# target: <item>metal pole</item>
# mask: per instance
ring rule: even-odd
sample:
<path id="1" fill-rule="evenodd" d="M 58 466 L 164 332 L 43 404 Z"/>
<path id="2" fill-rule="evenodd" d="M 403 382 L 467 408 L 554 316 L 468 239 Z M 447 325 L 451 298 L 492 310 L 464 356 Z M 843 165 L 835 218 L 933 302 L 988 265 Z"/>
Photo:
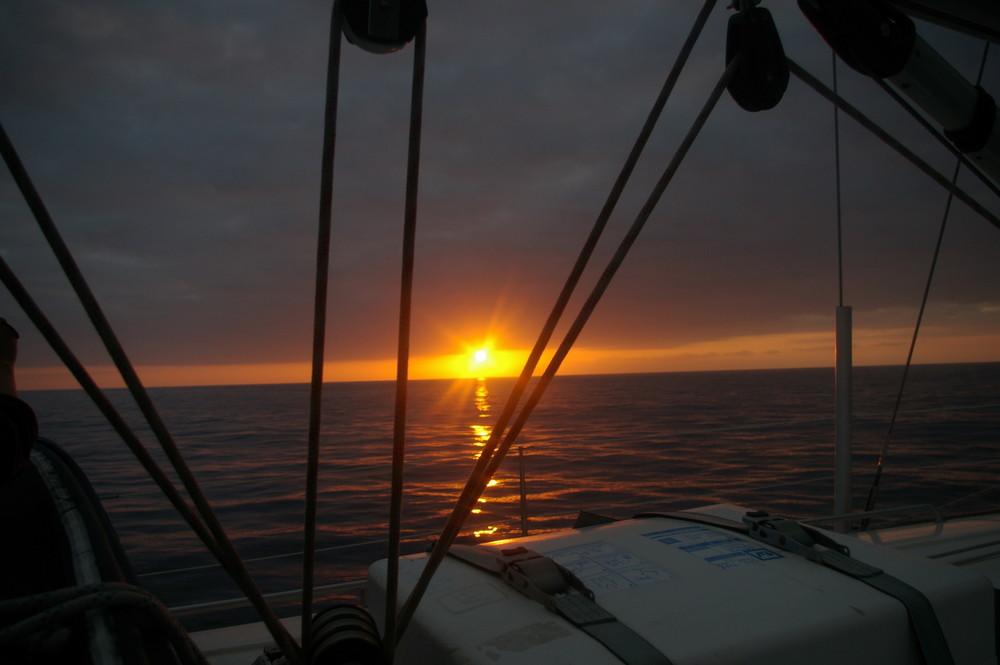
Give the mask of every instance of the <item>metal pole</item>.
<path id="1" fill-rule="evenodd" d="M 851 510 L 851 495 L 852 491 L 851 476 L 852 437 L 851 426 L 852 404 L 852 309 L 848 306 L 839 306 L 836 310 L 836 356 L 835 401 L 836 406 L 835 433 L 834 513 L 838 515 L 848 514 Z M 835 530 L 841 533 L 848 533 L 850 524 L 847 520 L 836 521 Z"/>
<path id="2" fill-rule="evenodd" d="M 525 467 L 524 450 L 523 446 L 518 446 L 519 456 L 520 490 L 521 524 L 521 536 L 528 536 L 527 517 L 526 483 L 525 476 Z"/>

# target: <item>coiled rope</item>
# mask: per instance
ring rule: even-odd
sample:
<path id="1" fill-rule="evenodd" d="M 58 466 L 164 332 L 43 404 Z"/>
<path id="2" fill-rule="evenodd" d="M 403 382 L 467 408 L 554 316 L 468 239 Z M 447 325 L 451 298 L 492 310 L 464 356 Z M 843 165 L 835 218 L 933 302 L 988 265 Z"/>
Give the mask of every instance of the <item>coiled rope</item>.
<path id="1" fill-rule="evenodd" d="M 17 599 L 0 602 L 0 621 L 6 626 L 0 630 L 0 645 L 13 645 L 27 641 L 34 635 L 51 629 L 52 625 L 64 623 L 94 609 L 124 608 L 139 613 L 146 622 L 152 624 L 166 637 L 181 662 L 187 665 L 207 665 L 208 661 L 193 643 L 187 633 L 161 602 L 152 594 L 138 587 L 121 583 L 107 583 L 65 588 Z"/>

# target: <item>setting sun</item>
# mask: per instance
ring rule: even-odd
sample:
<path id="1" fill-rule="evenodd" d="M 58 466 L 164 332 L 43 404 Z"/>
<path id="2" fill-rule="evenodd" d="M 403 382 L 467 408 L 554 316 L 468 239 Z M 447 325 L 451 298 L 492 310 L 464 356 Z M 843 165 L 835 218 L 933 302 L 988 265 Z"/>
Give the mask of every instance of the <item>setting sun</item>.
<path id="1" fill-rule="evenodd" d="M 494 369 L 495 364 L 491 357 L 490 351 L 488 347 L 480 347 L 472 352 L 468 362 L 468 371 L 477 376 L 482 376 Z"/>

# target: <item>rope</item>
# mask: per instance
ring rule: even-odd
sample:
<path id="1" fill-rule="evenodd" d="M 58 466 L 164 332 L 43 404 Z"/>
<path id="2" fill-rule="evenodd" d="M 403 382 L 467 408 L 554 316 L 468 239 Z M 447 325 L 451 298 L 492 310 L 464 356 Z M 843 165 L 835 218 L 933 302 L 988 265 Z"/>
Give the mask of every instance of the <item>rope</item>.
<path id="1" fill-rule="evenodd" d="M 554 305 L 498 418 L 457 503 L 462 504 L 467 503 L 474 487 L 473 478 L 482 475 L 516 409 L 517 405 L 528 386 L 538 362 L 548 343 L 617 204 L 669 98 L 697 40 L 717 0 L 706 0 L 662 87 L 632 148 Z M 457 517 L 459 511 L 457 506 L 444 530 L 444 534 L 457 533 L 465 519 Z"/>
<path id="2" fill-rule="evenodd" d="M 322 152 L 318 235 L 317 241 L 312 359 L 305 499 L 301 618 L 301 640 L 307 654 L 309 650 L 309 629 L 313 603 L 318 485 L 319 445 L 321 425 L 326 326 L 326 313 L 332 218 L 332 206 L 339 86 L 340 52 L 342 37 L 342 14 L 339 0 L 335 0 L 332 6 L 328 60 L 326 97 L 324 116 L 324 136 Z"/>
<path id="3" fill-rule="evenodd" d="M 827 87 L 789 58 L 788 64 L 791 72 L 821 95 L 837 105 L 840 109 L 913 164 L 941 186 L 963 202 L 992 225 L 1000 229 L 1000 219 L 976 201 L 971 195 L 951 183 L 948 179 L 868 118 L 861 112 Z"/>
<path id="4" fill-rule="evenodd" d="M 218 552 L 217 544 L 200 519 L 192 510 L 110 401 L 96 384 L 34 301 L 5 261 L 0 256 L 0 279 L 19 305 L 91 399 L 130 449 L 164 494 L 206 544 L 213 554 Z"/>
<path id="5" fill-rule="evenodd" d="M 530 382 L 535 368 L 581 276 L 662 112 L 715 4 L 717 0 L 706 0 L 679 53 L 644 124 L 566 281 L 537 339 L 494 427 L 460 496 L 452 513 L 442 531 L 441 540 L 454 542 L 468 514 L 466 507 L 476 503 L 469 498 L 476 493 L 476 479 L 481 477 L 520 401 Z M 409 618 L 420 598 L 411 592 L 400 621 L 399 635 L 404 630 Z M 446 547 L 441 554 L 432 554 L 439 564 Z"/>
<path id="6" fill-rule="evenodd" d="M 887 95 L 893 99 L 934 138 L 946 149 L 954 155 L 959 162 L 967 168 L 969 172 L 976 176 L 994 195 L 1000 196 L 1000 187 L 987 175 L 940 131 L 936 128 L 910 103 L 882 79 L 875 79 L 875 81 Z M 982 76 L 981 70 L 978 84 Z"/>
<path id="7" fill-rule="evenodd" d="M 400 612 L 400 635 L 414 613 L 434 574 L 455 538 L 461 523 L 471 512 L 489 481 L 547 388 L 629 251 L 720 97 L 739 59 L 735 57 L 726 69 L 697 118 L 618 248 L 554 355 L 500 446 L 491 458 L 485 462 L 483 473 L 470 478 L 471 491 L 465 501 L 456 506 L 449 524 L 452 528 L 443 533 L 428 556 L 422 574 Z"/>
<path id="8" fill-rule="evenodd" d="M 731 62 L 720 78 L 705 104 L 629 230 L 571 326 L 515 422 L 507 434 L 502 445 L 492 459 L 482 483 L 484 489 L 486 484 L 499 467 L 503 457 L 512 445 L 562 363 L 572 347 L 631 248 L 700 132 L 721 96 L 739 60 L 738 55 Z"/>
<path id="9" fill-rule="evenodd" d="M 239 556 L 218 520 L 141 382 L 132 365 L 54 223 L 4 129 L 0 123 L 0 149 L 12 175 L 50 246 L 131 393 L 178 475 L 215 541 L 214 546 L 204 539 L 208 547 L 222 562 L 233 579 L 248 596 L 286 654 L 298 665 L 298 647 L 269 607 L 240 560 Z M 4 280 L 9 286 L 17 280 L 4 262 Z M 18 281 L 23 297 L 28 295 Z M 79 381 L 81 374 L 74 372 Z M 35 307 L 36 315 L 42 313 Z M 87 390 L 92 397 L 96 393 Z"/>
<path id="10" fill-rule="evenodd" d="M 481 477 L 506 428 L 531 380 L 535 368 L 588 262 L 664 108 L 716 1 L 706 0 L 674 63 L 635 143 L 613 186 L 597 219 L 537 339 L 519 376 L 463 490 L 449 519 L 442 531 L 442 539 L 453 541 L 457 536 L 468 514 L 463 507 L 476 502 L 469 499 L 476 491 L 476 478 Z"/>
<path id="11" fill-rule="evenodd" d="M 388 546 L 388 560 L 385 625 L 383 639 L 389 661 L 392 662 L 396 643 L 396 608 L 398 592 L 402 521 L 403 480 L 408 387 L 408 369 L 410 350 L 410 335 L 417 212 L 425 64 L 426 60 L 426 19 L 419 24 L 415 40 L 411 93 L 410 122 L 405 200 L 398 336 L 396 390 L 395 399 Z"/>
<path id="12" fill-rule="evenodd" d="M 52 631 L 53 624 L 62 624 L 90 610 L 120 608 L 139 613 L 162 631 L 182 663 L 204 665 L 208 662 L 191 640 L 183 628 L 156 597 L 141 588 L 119 583 L 109 583 L 67 588 L 12 600 L 0 602 L 0 614 L 7 626 L 0 630 L 0 645 L 10 645 L 25 641 L 35 634 Z"/>
<path id="13" fill-rule="evenodd" d="M 900 408 L 919 333 L 921 327 L 940 254 L 954 196 L 953 192 L 949 191 L 944 210 L 919 309 L 902 374 L 892 413 L 883 444 L 876 466 L 875 474 L 867 498 L 865 510 L 872 511 L 876 503 L 885 460 L 892 438 L 894 428 Z M 981 82 L 989 49 L 989 43 L 987 43 L 982 56 L 977 81 L 977 85 Z M 952 186 L 956 185 L 963 161 L 957 160 L 951 179 Z M 862 523 L 862 529 L 866 528 L 868 521 Z"/>
<path id="14" fill-rule="evenodd" d="M 1000 187 L 960 150 L 940 131 L 936 128 L 911 104 L 883 80 L 876 78 L 876 83 L 920 124 L 945 148 L 954 155 L 959 162 L 966 167 L 968 171 L 974 175 L 995 195 L 1000 197 Z"/>

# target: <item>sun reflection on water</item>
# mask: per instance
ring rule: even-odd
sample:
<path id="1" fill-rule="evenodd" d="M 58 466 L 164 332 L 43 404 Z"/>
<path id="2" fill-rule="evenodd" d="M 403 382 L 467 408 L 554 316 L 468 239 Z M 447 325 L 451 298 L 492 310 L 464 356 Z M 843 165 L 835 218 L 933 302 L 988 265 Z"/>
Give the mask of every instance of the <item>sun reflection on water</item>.
<path id="1" fill-rule="evenodd" d="M 493 525 L 483 529 L 475 530 L 473 535 L 478 538 L 485 536 L 489 536 L 495 534 L 499 530 L 498 526 Z"/>
<path id="2" fill-rule="evenodd" d="M 472 442 L 474 449 L 474 458 L 478 459 L 492 432 L 492 425 L 482 421 L 491 417 L 491 408 L 486 378 L 481 377 L 477 379 L 474 395 L 475 416 L 478 422 L 474 422 L 469 426 L 473 434 Z M 477 538 L 494 534 L 500 529 L 500 525 L 491 525 L 478 528 L 472 532 Z M 484 495 L 478 499 L 479 507 L 472 510 L 472 514 L 479 515 L 483 513 L 483 505 L 488 502 Z M 501 482 L 494 478 L 489 481 L 487 488 L 499 486 Z"/>
<path id="3" fill-rule="evenodd" d="M 481 450 L 486 444 L 492 432 L 492 427 L 485 419 L 490 418 L 491 406 L 489 400 L 489 392 L 485 378 L 478 378 L 474 394 L 474 404 L 476 411 L 476 421 L 469 426 L 473 434 L 474 456 L 475 460 L 480 456 Z"/>

